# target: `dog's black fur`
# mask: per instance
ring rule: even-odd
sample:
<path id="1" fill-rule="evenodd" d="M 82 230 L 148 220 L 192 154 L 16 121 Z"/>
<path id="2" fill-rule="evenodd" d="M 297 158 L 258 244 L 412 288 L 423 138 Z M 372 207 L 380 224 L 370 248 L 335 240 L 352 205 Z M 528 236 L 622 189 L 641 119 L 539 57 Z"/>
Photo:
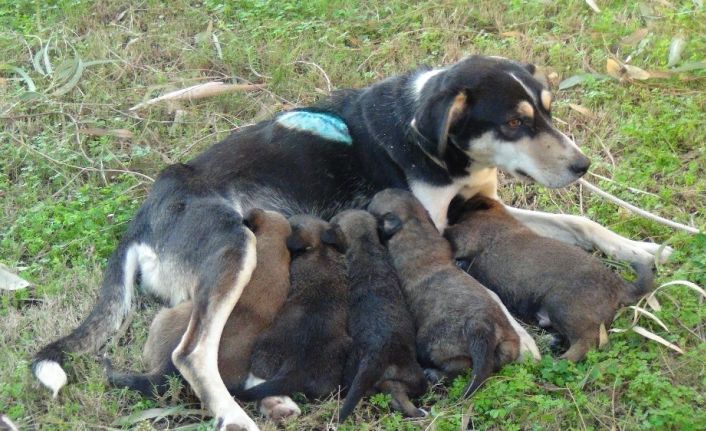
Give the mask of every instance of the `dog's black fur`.
<path id="1" fill-rule="evenodd" d="M 340 227 L 345 237 L 347 267 L 350 295 L 348 330 L 353 340 L 353 347 L 349 356 L 344 378 L 349 390 L 339 413 L 339 421 L 344 421 L 349 415 L 363 396 L 374 390 L 383 391 L 391 394 L 393 407 L 411 417 L 424 416 L 424 412 L 413 405 L 408 398 L 422 395 L 426 389 L 426 378 L 416 359 L 415 346 L 415 329 L 413 319 L 407 307 L 396 273 L 386 249 L 379 241 L 376 218 L 364 210 L 348 210 L 339 214 L 331 220 L 331 225 Z"/>
<path id="2" fill-rule="evenodd" d="M 415 185 L 449 187 L 442 197 L 431 188 L 424 205 L 439 216 L 434 220 L 438 227 L 445 223 L 447 206 L 454 194 L 469 186 L 466 194 L 479 193 L 479 189 L 470 187 L 476 166 L 487 170 L 490 183 L 482 192 L 495 194 L 495 166 L 555 188 L 581 177 L 588 167 L 588 159 L 551 125 L 549 106 L 544 103 L 544 86 L 533 77 L 534 67 L 499 58 L 472 56 L 430 76 L 424 69 L 393 77 L 363 89 L 340 92 L 308 109 L 339 117 L 347 126 L 352 142 L 348 145 L 308 132 L 285 127 L 274 118 L 239 130 L 188 162 L 167 167 L 159 176 L 106 267 L 99 297 L 89 316 L 72 333 L 42 348 L 34 357 L 32 368 L 36 376 L 56 393 L 67 380 L 61 365 L 67 353 L 96 351 L 121 324 L 130 309 L 134 285 L 139 279 L 144 287 L 174 304 L 193 298 L 194 308 L 188 329 L 171 358 L 207 408 L 213 409 L 223 427 L 236 421 L 252 430 L 255 425 L 232 400 L 225 400 L 226 389 L 220 377 L 207 369 L 216 368 L 211 338 L 218 335 L 254 268 L 254 236 L 243 226 L 242 213 L 256 207 L 288 214 L 307 213 L 329 218 L 342 209 L 363 207 L 377 191 L 390 187 L 414 189 Z M 537 163 L 551 161 L 550 165 L 528 173 L 526 166 L 514 166 L 511 159 L 491 158 L 496 143 L 516 145 Z M 516 110 L 523 100 L 531 105 L 536 115 L 531 119 Z M 551 139 L 557 152 L 543 150 Z M 480 154 L 475 153 L 477 145 L 489 147 Z M 531 145 L 535 139 L 546 145 Z M 552 173 L 552 180 L 540 173 Z"/>
<path id="3" fill-rule="evenodd" d="M 292 233 L 287 242 L 292 255 L 290 271 L 290 294 L 272 326 L 256 340 L 251 359 L 250 373 L 267 381 L 237 394 L 239 398 L 247 400 L 261 399 L 272 395 L 289 395 L 300 392 L 311 398 L 321 398 L 338 389 L 341 384 L 344 366 L 351 344 L 346 328 L 348 297 L 348 288 L 346 277 L 345 259 L 341 252 L 346 250 L 340 229 L 332 228 L 326 221 L 310 216 L 297 215 L 290 218 Z"/>

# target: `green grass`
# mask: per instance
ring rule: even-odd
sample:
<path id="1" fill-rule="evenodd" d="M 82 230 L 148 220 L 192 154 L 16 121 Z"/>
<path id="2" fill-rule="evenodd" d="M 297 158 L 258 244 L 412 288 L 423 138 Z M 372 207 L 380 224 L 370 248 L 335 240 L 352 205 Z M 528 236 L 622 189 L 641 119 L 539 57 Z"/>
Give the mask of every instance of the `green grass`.
<path id="1" fill-rule="evenodd" d="M 150 181 L 166 163 L 187 160 L 236 128 L 262 119 L 290 105 L 307 105 L 329 89 L 361 86 L 421 64 L 442 65 L 472 53 L 489 53 L 533 62 L 558 75 L 552 84 L 579 73 L 604 73 L 607 58 L 615 57 L 647 70 L 665 70 L 671 39 L 678 35 L 688 40 L 680 65 L 706 60 L 706 11 L 691 0 L 663 2 L 598 1 L 603 11 L 596 15 L 580 0 L 556 2 L 512 0 L 508 2 L 428 1 L 291 1 L 116 2 L 0 0 L 0 78 L 0 201 L 0 260 L 36 285 L 31 290 L 0 294 L 0 409 L 25 429 L 95 429 L 113 426 L 114 419 L 151 408 L 178 405 L 199 408 L 178 383 L 164 400 L 142 400 L 136 393 L 108 388 L 94 355 L 77 355 L 68 365 L 71 381 L 55 401 L 32 379 L 27 364 L 37 348 L 74 328 L 91 308 L 105 261 L 150 187 Z M 508 365 L 469 400 L 459 399 L 465 378 L 431 390 L 420 402 L 432 416 L 411 422 L 390 411 L 389 398 L 380 395 L 363 404 L 342 430 L 458 429 L 465 414 L 477 429 L 706 429 L 705 310 L 694 291 L 675 286 L 657 295 L 664 309 L 655 313 L 671 328 L 669 333 L 644 318 L 639 323 L 686 350 L 681 356 L 632 332 L 611 334 L 611 345 L 575 365 L 546 356 L 540 363 Z M 590 80 L 556 94 L 555 114 L 560 128 L 573 134 L 593 161 L 592 172 L 613 181 L 587 176 L 588 180 L 624 199 L 657 214 L 704 229 L 706 188 L 706 74 L 701 69 L 663 79 L 629 82 Z M 670 243 L 677 251 L 669 263 L 660 267 L 660 282 L 683 278 L 706 287 L 706 235 L 687 235 L 633 215 L 575 186 L 555 191 L 506 180 L 501 191 L 505 200 L 524 207 L 585 215 L 628 237 Z M 160 104 L 132 113 L 127 108 L 164 92 L 211 80 L 264 83 L 267 91 L 233 94 L 195 102 Z M 112 341 L 105 349 L 119 368 L 142 369 L 140 351 L 157 304 L 142 295 L 135 319 L 122 340 Z M 338 401 L 304 404 L 304 415 L 286 429 L 309 429 L 329 423 Z M 198 423 L 199 415 L 184 412 L 153 423 L 156 428 L 176 428 Z M 97 136 L 85 129 L 128 130 L 132 137 Z M 641 28 L 649 29 L 643 41 L 624 43 L 629 36 Z M 568 106 L 576 103 L 592 110 L 590 119 Z M 627 328 L 631 315 L 625 311 L 613 326 Z M 46 46 L 52 73 L 48 72 L 40 51 Z M 538 332 L 540 344 L 546 346 L 546 335 Z M 150 429 L 150 421 L 142 421 L 139 429 Z"/>

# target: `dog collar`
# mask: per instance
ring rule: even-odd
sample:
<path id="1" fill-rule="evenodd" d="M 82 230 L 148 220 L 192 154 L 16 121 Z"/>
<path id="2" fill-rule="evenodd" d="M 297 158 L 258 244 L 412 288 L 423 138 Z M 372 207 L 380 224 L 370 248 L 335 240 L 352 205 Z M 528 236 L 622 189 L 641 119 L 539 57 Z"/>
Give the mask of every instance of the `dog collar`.
<path id="1" fill-rule="evenodd" d="M 348 145 L 352 145 L 352 139 L 347 126 L 343 120 L 337 116 L 328 113 L 305 111 L 291 111 L 281 115 L 276 119 L 277 123 L 284 127 L 310 133 L 321 137 L 325 139 L 342 143 Z"/>

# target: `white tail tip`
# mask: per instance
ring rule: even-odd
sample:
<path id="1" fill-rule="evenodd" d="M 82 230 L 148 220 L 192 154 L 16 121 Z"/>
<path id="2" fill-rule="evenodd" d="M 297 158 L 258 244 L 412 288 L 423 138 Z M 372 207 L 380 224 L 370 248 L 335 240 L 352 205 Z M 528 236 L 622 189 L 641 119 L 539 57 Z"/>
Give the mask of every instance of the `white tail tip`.
<path id="1" fill-rule="evenodd" d="M 56 398 L 60 389 L 66 384 L 68 380 L 66 374 L 62 368 L 57 362 L 49 360 L 44 360 L 37 363 L 35 367 L 34 373 L 36 377 L 41 383 L 52 391 L 54 399 Z"/>

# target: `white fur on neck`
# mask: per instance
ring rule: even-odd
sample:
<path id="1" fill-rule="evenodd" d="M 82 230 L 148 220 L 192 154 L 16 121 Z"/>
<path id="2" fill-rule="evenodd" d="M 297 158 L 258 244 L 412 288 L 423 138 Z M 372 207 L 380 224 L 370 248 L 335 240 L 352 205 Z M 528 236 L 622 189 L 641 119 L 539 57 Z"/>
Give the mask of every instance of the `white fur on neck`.
<path id="1" fill-rule="evenodd" d="M 434 70 L 427 71 L 422 73 L 417 76 L 413 83 L 413 87 L 415 92 L 416 97 L 419 98 L 424 87 L 429 80 L 429 79 L 438 74 L 444 71 L 446 69 L 432 69 Z"/>
<path id="2" fill-rule="evenodd" d="M 37 363 L 35 367 L 34 373 L 37 379 L 44 385 L 52 391 L 54 399 L 56 398 L 60 389 L 67 383 L 67 376 L 63 369 L 57 362 L 49 360 L 44 360 Z"/>
<path id="3" fill-rule="evenodd" d="M 410 184 L 410 189 L 415 197 L 420 201 L 427 211 L 438 230 L 442 233 L 445 228 L 447 223 L 447 215 L 449 204 L 463 186 L 463 185 L 455 182 L 448 185 L 438 186 L 419 181 L 412 181 Z"/>

